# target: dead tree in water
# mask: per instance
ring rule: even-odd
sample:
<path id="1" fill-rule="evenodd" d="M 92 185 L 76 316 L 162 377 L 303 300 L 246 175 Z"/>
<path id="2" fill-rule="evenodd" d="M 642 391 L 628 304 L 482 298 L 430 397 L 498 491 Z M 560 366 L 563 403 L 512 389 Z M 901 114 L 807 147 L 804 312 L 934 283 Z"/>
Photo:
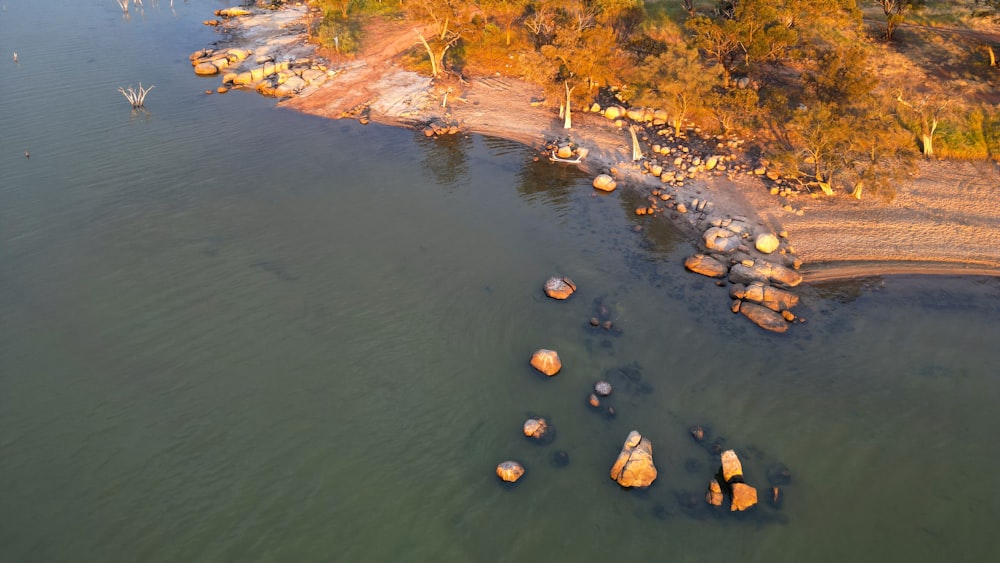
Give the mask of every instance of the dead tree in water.
<path id="1" fill-rule="evenodd" d="M 118 90 L 129 102 L 134 110 L 135 109 L 144 108 L 144 101 L 147 94 L 155 86 L 151 86 L 147 88 L 143 88 L 140 81 L 138 90 L 133 89 L 130 85 L 126 90 L 119 86 Z"/>

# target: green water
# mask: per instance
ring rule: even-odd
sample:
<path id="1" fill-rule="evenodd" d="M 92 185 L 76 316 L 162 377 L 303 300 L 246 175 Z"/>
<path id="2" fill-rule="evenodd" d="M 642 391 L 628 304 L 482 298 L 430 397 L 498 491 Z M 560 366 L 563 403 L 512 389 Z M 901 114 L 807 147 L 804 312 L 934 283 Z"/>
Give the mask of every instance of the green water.
<path id="1" fill-rule="evenodd" d="M 999 422 L 1000 377 L 995 351 L 1000 334 L 1000 284 L 996 279 L 892 278 L 807 288 L 800 313 L 809 320 L 783 336 L 765 334 L 728 310 L 725 290 L 679 266 L 692 247 L 668 226 L 633 216 L 628 193 L 595 197 L 587 179 L 571 169 L 531 162 L 531 152 L 510 142 L 475 136 L 433 141 L 406 130 L 328 121 L 283 111 L 253 94 L 204 95 L 218 81 L 194 77 L 186 55 L 216 40 L 214 30 L 200 25 L 222 2 L 153 2 L 126 21 L 112 0 L 1 0 L 0 38 L 0 562 L 218 561 L 721 561 L 991 561 L 998 551 L 989 541 L 1000 506 L 990 469 L 1000 465 L 994 432 Z M 737 517 L 685 501 L 702 495 L 718 461 L 686 432 L 695 423 L 741 453 L 748 482 L 765 491 L 770 467 L 783 463 L 793 474 L 782 504 Z M 645 492 L 622 490 L 606 475 L 625 437 L 634 428 L 650 438 L 661 477 Z M 592 382 L 607 376 L 615 386 L 613 419 L 584 406 Z M 528 444 L 519 431 L 525 417 L 541 414 L 553 421 L 557 435 L 550 445 Z M 541 346 L 559 350 L 565 369 L 551 380 L 534 374 L 526 361 Z M 581 290 L 566 303 L 546 299 L 540 285 L 552 274 L 571 275 Z M 132 114 L 116 87 L 152 83 L 148 113 Z M 500 487 L 492 471 L 504 459 L 520 459 L 529 471 L 515 488 Z M 608 307 L 620 335 L 588 327 L 599 303 Z M 568 467 L 550 463 L 556 449 L 569 453 Z"/>

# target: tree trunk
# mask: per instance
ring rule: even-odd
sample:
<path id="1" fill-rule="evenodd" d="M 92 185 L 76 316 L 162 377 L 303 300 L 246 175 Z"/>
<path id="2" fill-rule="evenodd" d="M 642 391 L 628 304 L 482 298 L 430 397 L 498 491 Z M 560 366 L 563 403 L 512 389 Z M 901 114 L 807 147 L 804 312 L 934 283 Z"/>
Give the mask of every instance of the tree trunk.
<path id="1" fill-rule="evenodd" d="M 987 47 L 989 55 L 990 63 L 990 67 L 996 67 L 996 58 L 994 50 L 992 46 L 991 45 L 987 45 Z"/>
<path id="2" fill-rule="evenodd" d="M 924 156 L 933 156 L 932 135 L 924 133 L 925 134 L 921 134 L 922 152 Z"/>
<path id="3" fill-rule="evenodd" d="M 568 82 L 564 82 L 566 90 L 565 112 L 564 119 L 564 129 L 572 129 L 572 123 L 570 105 L 570 96 L 572 89 L 568 86 Z"/>
<path id="4" fill-rule="evenodd" d="M 639 142 L 637 137 L 636 130 L 637 129 L 635 125 L 630 125 L 629 129 L 632 141 L 632 160 L 637 161 L 642 160 L 643 156 Z"/>
<path id="5" fill-rule="evenodd" d="M 428 54 L 432 67 L 432 77 L 438 77 L 438 71 L 434 53 L 429 44 L 424 37 L 420 32 L 415 30 L 418 38 L 425 48 Z"/>

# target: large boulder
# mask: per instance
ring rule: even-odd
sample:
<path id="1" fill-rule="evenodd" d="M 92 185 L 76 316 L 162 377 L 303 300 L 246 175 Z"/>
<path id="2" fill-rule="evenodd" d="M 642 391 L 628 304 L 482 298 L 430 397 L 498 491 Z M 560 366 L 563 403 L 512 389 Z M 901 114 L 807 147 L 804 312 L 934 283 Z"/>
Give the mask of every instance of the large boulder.
<path id="1" fill-rule="evenodd" d="M 721 461 L 722 473 L 725 483 L 731 483 L 735 477 L 736 478 L 742 479 L 743 472 L 741 463 L 737 455 L 734 450 L 727 450 L 721 453 Z"/>
<path id="2" fill-rule="evenodd" d="M 710 277 L 719 278 L 723 278 L 728 274 L 729 270 L 727 265 L 712 257 L 701 254 L 697 254 L 687 258 L 684 263 L 685 268 L 695 273 Z"/>
<path id="3" fill-rule="evenodd" d="M 553 277 L 548 279 L 544 285 L 544 291 L 547 296 L 554 299 L 561 300 L 566 299 L 574 293 L 576 289 L 575 283 L 567 277 Z"/>
<path id="4" fill-rule="evenodd" d="M 646 438 L 642 437 L 637 431 L 632 431 L 628 436 L 619 455 L 610 472 L 610 477 L 624 487 L 649 487 L 657 477 L 657 469 L 653 463 L 651 442 Z"/>
<path id="5" fill-rule="evenodd" d="M 739 309 L 740 312 L 759 327 L 772 332 L 782 333 L 788 330 L 788 322 L 780 313 L 761 305 L 749 302 L 741 302 Z"/>
<path id="6" fill-rule="evenodd" d="M 703 238 L 705 246 L 708 250 L 726 254 L 733 252 L 738 249 L 741 243 L 740 238 L 731 230 L 718 227 L 711 227 L 704 232 Z"/>
<path id="7" fill-rule="evenodd" d="M 608 192 L 614 191 L 616 188 L 616 182 L 610 175 L 604 174 L 600 174 L 593 180 L 593 187 L 596 189 Z"/>
<path id="8" fill-rule="evenodd" d="M 744 483 L 736 483 L 732 485 L 732 498 L 731 511 L 743 511 L 757 504 L 758 500 L 757 490 L 753 487 Z"/>
<path id="9" fill-rule="evenodd" d="M 237 7 L 232 7 L 230 8 L 221 9 L 215 11 L 215 15 L 222 17 L 233 17 L 246 16 L 251 15 L 251 11 L 245 8 Z"/>
<path id="10" fill-rule="evenodd" d="M 540 349 L 533 354 L 530 363 L 534 368 L 547 376 L 554 376 L 561 370 L 561 362 L 557 352 L 552 350 L 544 349 Z"/>
<path id="11" fill-rule="evenodd" d="M 624 117 L 626 112 L 624 108 L 616 105 L 612 105 L 605 109 L 604 114 L 605 117 L 610 120 L 616 120 Z"/>
<path id="12" fill-rule="evenodd" d="M 729 278 L 731 282 L 748 284 L 755 281 L 770 281 L 783 284 L 793 288 L 802 282 L 802 275 L 792 269 L 763 260 L 755 260 L 752 265 L 736 264 L 730 269 Z"/>
<path id="13" fill-rule="evenodd" d="M 765 254 L 769 254 L 778 249 L 780 242 L 777 236 L 772 233 L 762 233 L 756 237 L 755 246 L 757 250 Z"/>
<path id="14" fill-rule="evenodd" d="M 211 62 L 201 62 L 194 66 L 194 71 L 197 75 L 206 76 L 215 75 L 220 71 L 219 67 Z"/>
<path id="15" fill-rule="evenodd" d="M 510 460 L 499 463 L 496 469 L 496 473 L 499 478 L 506 482 L 515 482 L 522 477 L 525 472 L 524 467 L 516 461 Z"/>
<path id="16" fill-rule="evenodd" d="M 754 282 L 748 285 L 738 284 L 730 285 L 730 296 L 735 299 L 740 299 L 754 302 L 778 312 L 790 309 L 798 304 L 800 298 L 792 292 L 758 282 Z"/>

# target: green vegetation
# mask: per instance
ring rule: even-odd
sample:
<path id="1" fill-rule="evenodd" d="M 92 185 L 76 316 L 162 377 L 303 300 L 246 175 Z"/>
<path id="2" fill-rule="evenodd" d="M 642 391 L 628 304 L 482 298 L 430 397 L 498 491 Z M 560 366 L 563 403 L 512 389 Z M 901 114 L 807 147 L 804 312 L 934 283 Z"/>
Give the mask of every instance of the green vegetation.
<path id="1" fill-rule="evenodd" d="M 912 170 L 916 157 L 1000 158 L 1000 96 L 995 54 L 1000 48 L 1000 0 L 865 0 L 602 0 L 312 0 L 322 16 L 313 25 L 315 40 L 349 54 L 365 41 L 359 32 L 370 17 L 392 15 L 414 29 L 414 48 L 408 56 L 435 77 L 499 73 L 541 84 L 551 105 L 562 108 L 569 128 L 571 111 L 596 101 L 651 107 L 667 113 L 665 121 L 681 136 L 691 124 L 706 130 L 751 135 L 765 157 L 802 182 L 830 191 L 891 196 L 897 179 Z"/>

